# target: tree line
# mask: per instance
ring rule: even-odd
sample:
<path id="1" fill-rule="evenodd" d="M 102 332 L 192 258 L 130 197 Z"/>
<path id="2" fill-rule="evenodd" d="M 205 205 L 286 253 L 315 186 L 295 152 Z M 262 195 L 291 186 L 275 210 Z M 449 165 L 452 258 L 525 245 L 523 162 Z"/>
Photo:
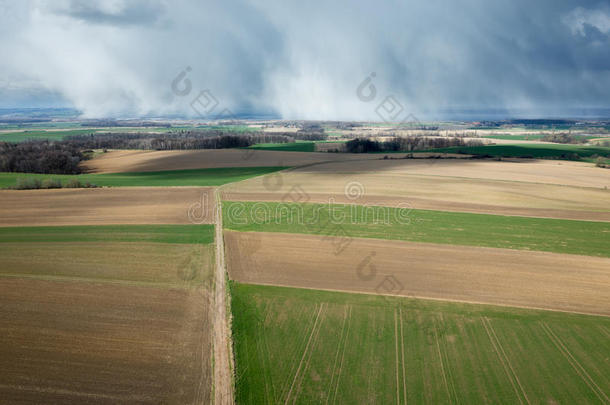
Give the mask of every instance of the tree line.
<path id="1" fill-rule="evenodd" d="M 548 134 L 542 137 L 541 136 L 541 141 L 557 143 L 566 144 L 581 144 L 587 142 L 587 138 L 582 136 L 573 135 L 568 133 L 555 133 L 553 134 Z"/>
<path id="2" fill-rule="evenodd" d="M 481 141 L 475 140 L 466 141 L 460 137 L 428 137 L 408 136 L 406 137 L 395 137 L 385 141 L 379 141 L 366 138 L 358 138 L 351 140 L 346 143 L 346 152 L 351 153 L 388 152 L 407 152 L 432 149 L 452 147 L 477 146 L 483 145 Z"/>
<path id="3" fill-rule="evenodd" d="M 70 143 L 71 142 L 40 140 L 33 140 L 20 143 L 12 143 L 0 142 L 0 171 L 7 172 L 41 173 L 54 174 L 78 174 L 82 171 L 78 164 L 87 158 L 80 148 Z"/>
<path id="4" fill-rule="evenodd" d="M 78 174 L 82 172 L 79 163 L 84 160 L 88 159 L 93 149 L 132 149 L 155 150 L 181 150 L 241 148 L 264 142 L 273 143 L 285 143 L 297 140 L 317 140 L 324 135 L 319 133 L 303 132 L 298 134 L 286 133 L 278 134 L 258 133 L 236 134 L 220 130 L 211 130 L 201 131 L 187 130 L 178 132 L 154 133 L 100 133 L 68 136 L 61 140 L 54 141 L 48 140 L 31 140 L 20 143 L 10 143 L 0 142 L 0 171 L 7 172 L 41 173 L 46 174 Z"/>

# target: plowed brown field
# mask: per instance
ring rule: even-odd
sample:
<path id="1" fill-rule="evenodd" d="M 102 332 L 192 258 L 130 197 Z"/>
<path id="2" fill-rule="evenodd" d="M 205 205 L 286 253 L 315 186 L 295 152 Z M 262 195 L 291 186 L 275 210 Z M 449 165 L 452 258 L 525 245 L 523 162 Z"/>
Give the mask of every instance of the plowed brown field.
<path id="1" fill-rule="evenodd" d="M 211 395 L 210 333 L 209 312 L 203 290 L 161 288 L 10 278 L 0 278 L 0 390 L 2 404 L 62 404 L 85 403 L 108 404 L 146 403 L 209 403 Z"/>
<path id="2" fill-rule="evenodd" d="M 221 149 L 223 150 L 153 151 L 132 150 L 124 151 L 111 151 L 96 158 L 83 163 L 84 168 L 93 173 L 132 172 L 173 170 L 226 167 L 288 166 L 297 166 L 328 161 L 340 161 L 358 159 L 379 159 L 383 156 L 376 155 L 294 152 L 282 152 L 258 150 Z"/>
<path id="3" fill-rule="evenodd" d="M 449 300 L 454 300 L 610 315 L 610 259 L 540 252 L 529 252 L 501 249 L 444 245 L 365 239 L 351 239 L 350 243 L 340 242 L 344 249 L 339 251 L 337 238 L 306 235 L 267 233 L 248 233 L 225 231 L 228 270 L 231 278 L 239 282 L 371 293 L 384 293 Z"/>
<path id="4" fill-rule="evenodd" d="M 145 224 L 189 224 L 188 209 L 194 206 L 197 223 L 212 223 L 214 199 L 210 188 L 192 187 L 174 187 L 170 188 L 152 187 L 140 187 L 134 188 L 123 187 L 119 188 L 37 190 L 0 190 L 0 226 L 72 225 Z M 205 212 L 201 211 L 200 206 L 203 197 L 206 207 Z"/>

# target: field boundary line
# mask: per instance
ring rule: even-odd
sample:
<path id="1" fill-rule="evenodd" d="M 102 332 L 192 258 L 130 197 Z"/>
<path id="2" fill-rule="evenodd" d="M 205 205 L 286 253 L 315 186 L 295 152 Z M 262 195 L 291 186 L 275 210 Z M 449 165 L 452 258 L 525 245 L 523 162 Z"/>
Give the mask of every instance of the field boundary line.
<path id="1" fill-rule="evenodd" d="M 448 377 L 448 382 L 449 382 L 454 396 L 455 402 L 459 404 L 459 397 L 458 397 L 455 385 L 456 385 L 455 380 L 453 376 L 449 362 L 449 352 L 448 350 L 445 342 L 442 343 L 443 352 L 445 353 L 445 357 L 447 361 L 446 366 L 447 373 Z M 444 321 L 442 312 L 441 315 L 441 321 Z M 439 345 L 440 343 L 440 338 L 439 340 Z"/>
<path id="2" fill-rule="evenodd" d="M 264 349 L 266 353 L 266 359 L 267 357 L 266 363 L 269 364 L 270 362 L 270 351 L 268 342 L 266 338 L 264 340 Z M 272 394 L 272 397 L 275 401 L 276 396 L 276 392 L 275 385 L 273 384 L 273 380 L 270 376 L 270 382 Z"/>
<path id="3" fill-rule="evenodd" d="M 397 396 L 396 399 L 398 405 L 400 405 L 400 389 L 399 378 L 400 374 L 399 367 L 398 341 L 398 325 L 397 312 L 394 308 L 394 322 L 395 352 L 395 356 L 396 378 L 396 392 Z"/>
<path id="4" fill-rule="evenodd" d="M 540 323 L 543 329 L 550 338 L 553 343 L 558 349 L 583 380 L 602 402 L 603 403 L 610 403 L 610 400 L 604 392 L 582 366 L 574 357 L 569 350 L 561 340 L 545 322 L 541 321 Z"/>
<path id="5" fill-rule="evenodd" d="M 405 365 L 404 344 L 403 324 L 402 313 L 402 308 L 399 308 L 400 330 L 401 341 L 402 361 L 403 384 L 404 399 L 405 405 L 408 403 L 407 399 L 406 378 Z"/>
<path id="6" fill-rule="evenodd" d="M 264 346 L 263 350 L 265 351 L 266 355 L 265 359 L 267 364 L 270 364 L 270 354 L 271 352 L 269 348 L 269 344 L 268 342 L 267 335 L 263 333 L 263 342 Z M 269 376 L 272 393 L 272 397 L 275 402 L 276 395 L 276 391 L 275 386 L 273 383 L 273 379 Z M 263 325 L 265 325 L 266 324 L 269 317 L 270 311 L 267 311 L 265 318 L 263 321 Z"/>
<path id="7" fill-rule="evenodd" d="M 489 327 L 492 327 L 486 323 L 487 319 L 485 317 L 481 317 L 481 321 L 496 353 L 512 386 L 518 398 L 520 403 L 523 404 L 522 395 L 524 396 L 528 404 L 530 404 L 528 397 L 524 393 L 523 389 L 517 378 L 517 381 L 521 390 L 521 395 L 515 383 L 516 376 L 511 365 L 510 370 L 507 366 L 507 359 L 502 357 L 503 356 L 497 346 L 501 344 L 494 332 L 493 338 L 491 333 Z"/>
<path id="8" fill-rule="evenodd" d="M 282 384 L 282 388 L 277 402 L 281 402 L 282 397 L 284 397 L 285 393 L 289 390 L 289 386 L 290 378 L 297 369 L 300 364 L 295 361 L 298 356 L 298 351 L 296 351 L 297 356 L 295 358 L 291 358 L 292 361 L 289 373 L 286 374 L 285 383 L 286 384 Z M 308 325 L 311 325 L 312 331 L 315 325 L 316 319 L 316 313 L 317 315 L 316 307 L 319 311 L 320 307 L 316 306 L 310 317 Z M 306 347 L 308 340 L 307 334 L 303 334 L 302 339 L 299 343 L 299 349 L 301 346 Z"/>
<path id="9" fill-rule="evenodd" d="M 325 310 L 320 321 L 314 337 L 308 354 L 306 358 L 305 364 L 301 373 L 301 377 L 298 379 L 297 388 L 295 392 L 294 398 L 291 402 L 295 403 L 301 391 L 303 381 L 305 377 L 310 364 L 314 349 L 313 349 L 317 344 L 318 339 L 320 335 L 321 325 L 324 320 L 326 314 Z"/>
<path id="10" fill-rule="evenodd" d="M 436 342 L 439 358 L 441 369 L 443 379 L 448 398 L 452 403 L 451 392 L 450 394 L 447 378 L 445 371 L 443 357 L 441 352 L 438 334 L 436 325 L 436 321 L 435 320 L 433 321 L 434 325 L 433 327 L 436 341 Z"/>
<path id="11" fill-rule="evenodd" d="M 515 380 L 519 386 L 527 403 L 530 404 L 530 401 L 526 393 L 526 392 L 521 383 L 517 373 L 515 371 L 510 360 L 505 351 L 492 325 L 490 320 L 486 317 L 485 318 L 490 330 L 494 336 L 497 343 L 508 365 L 514 376 Z"/>
<path id="12" fill-rule="evenodd" d="M 343 342 L 345 344 L 344 340 L 344 336 L 345 328 L 347 321 L 348 313 L 351 307 L 346 304 L 342 328 L 335 358 L 331 372 L 331 379 L 329 383 L 329 390 L 327 398 L 325 403 L 328 404 L 333 386 L 333 382 L 335 377 L 335 372 L 338 360 L 339 360 L 339 354 L 341 353 L 342 349 L 341 343 Z"/>
<path id="13" fill-rule="evenodd" d="M 261 330 L 259 331 L 261 338 L 257 342 L 257 346 L 259 350 L 262 362 L 266 369 L 271 369 L 268 367 L 269 363 L 269 354 L 268 345 L 265 333 Z M 272 379 L 270 379 L 267 373 L 263 373 L 263 378 L 265 382 L 265 391 L 267 398 L 273 398 L 275 401 L 275 392 Z M 269 316 L 270 311 L 266 311 L 265 316 L 260 327 L 262 329 L 266 323 Z M 273 392 L 269 393 L 269 380 L 270 380 L 271 389 Z"/>
<path id="14" fill-rule="evenodd" d="M 308 352 L 312 338 L 316 330 L 319 318 L 325 303 L 322 303 L 319 309 L 306 346 L 304 351 L 292 382 L 291 386 L 284 403 L 285 405 L 288 404 L 293 391 L 294 385 L 300 372 L 302 364 L 306 355 Z"/>
<path id="15" fill-rule="evenodd" d="M 352 308 L 350 305 L 349 309 L 347 329 L 345 337 L 345 343 L 343 347 L 343 351 L 340 363 L 340 365 L 337 377 L 337 381 L 334 392 L 333 397 L 333 405 L 336 401 L 336 396 L 338 391 L 343 364 L 347 345 L 347 341 L 348 339 L 351 326 L 351 320 Z"/>

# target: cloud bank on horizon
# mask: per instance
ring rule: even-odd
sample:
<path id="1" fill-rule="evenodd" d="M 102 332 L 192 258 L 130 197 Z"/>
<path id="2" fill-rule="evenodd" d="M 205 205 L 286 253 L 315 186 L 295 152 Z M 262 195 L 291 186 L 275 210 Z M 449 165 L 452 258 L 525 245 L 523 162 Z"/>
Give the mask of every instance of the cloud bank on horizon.
<path id="1" fill-rule="evenodd" d="M 559 112 L 573 107 L 610 108 L 610 6 L 608 2 L 575 0 L 503 1 L 468 0 L 460 2 L 432 0 L 367 2 L 360 0 L 289 2 L 278 0 L 237 0 L 230 2 L 186 0 L 106 0 L 0 1 L 0 47 L 3 57 L 0 66 L 0 107 L 74 106 L 88 117 L 159 115 L 197 115 L 191 105 L 201 90 L 208 90 L 220 106 L 236 113 L 265 114 L 270 112 L 289 119 L 376 119 L 375 103 L 364 102 L 357 94 L 357 88 L 369 77 L 379 97 L 392 95 L 414 114 L 434 115 L 448 108 L 549 109 Z M 193 89 L 186 96 L 172 90 L 171 83 L 182 71 Z"/>

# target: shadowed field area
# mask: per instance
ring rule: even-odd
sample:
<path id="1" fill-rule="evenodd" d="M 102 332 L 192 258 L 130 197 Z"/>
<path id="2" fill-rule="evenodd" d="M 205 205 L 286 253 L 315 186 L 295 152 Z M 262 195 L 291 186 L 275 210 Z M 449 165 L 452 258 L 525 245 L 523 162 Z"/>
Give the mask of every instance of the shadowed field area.
<path id="1" fill-rule="evenodd" d="M 111 151 L 97 158 L 84 162 L 83 166 L 93 173 L 105 173 L 180 170 L 190 169 L 277 166 L 296 166 L 329 161 L 341 161 L 357 159 L 380 159 L 379 155 L 332 154 L 326 153 L 300 152 L 287 152 L 267 150 L 245 149 L 220 149 L 218 150 L 188 150 L 158 151 L 124 150 Z"/>
<path id="2" fill-rule="evenodd" d="M 232 283 L 233 321 L 237 370 L 236 402 L 244 404 L 283 404 L 287 403 L 320 404 L 439 404 L 453 403 L 474 404 L 545 404 L 564 403 L 597 404 L 607 403 L 610 390 L 610 363 L 606 360 L 610 347 L 610 318 L 467 304 L 241 284 Z"/>
<path id="3" fill-rule="evenodd" d="M 459 153 L 494 156 L 505 157 L 527 157 L 553 159 L 570 159 L 568 160 L 589 159 L 594 155 L 603 156 L 610 156 L 610 148 L 604 147 L 589 146 L 565 144 L 546 144 L 542 145 L 536 144 L 524 144 L 513 145 L 494 145 L 478 146 L 454 147 L 435 149 L 434 151 L 445 153 Z M 576 155 L 576 159 L 572 158 Z"/>
<path id="4" fill-rule="evenodd" d="M 155 186 L 159 187 L 182 186 L 217 186 L 231 182 L 235 182 L 285 169 L 285 167 L 253 167 L 241 168 L 216 168 L 181 170 L 117 173 L 70 175 L 44 174 L 18 173 L 0 173 L 0 188 L 11 188 L 16 186 L 18 179 L 37 179 L 41 181 L 45 179 L 57 179 L 65 185 L 69 180 L 78 180 L 84 184 L 88 182 L 101 187 L 148 187 Z"/>

